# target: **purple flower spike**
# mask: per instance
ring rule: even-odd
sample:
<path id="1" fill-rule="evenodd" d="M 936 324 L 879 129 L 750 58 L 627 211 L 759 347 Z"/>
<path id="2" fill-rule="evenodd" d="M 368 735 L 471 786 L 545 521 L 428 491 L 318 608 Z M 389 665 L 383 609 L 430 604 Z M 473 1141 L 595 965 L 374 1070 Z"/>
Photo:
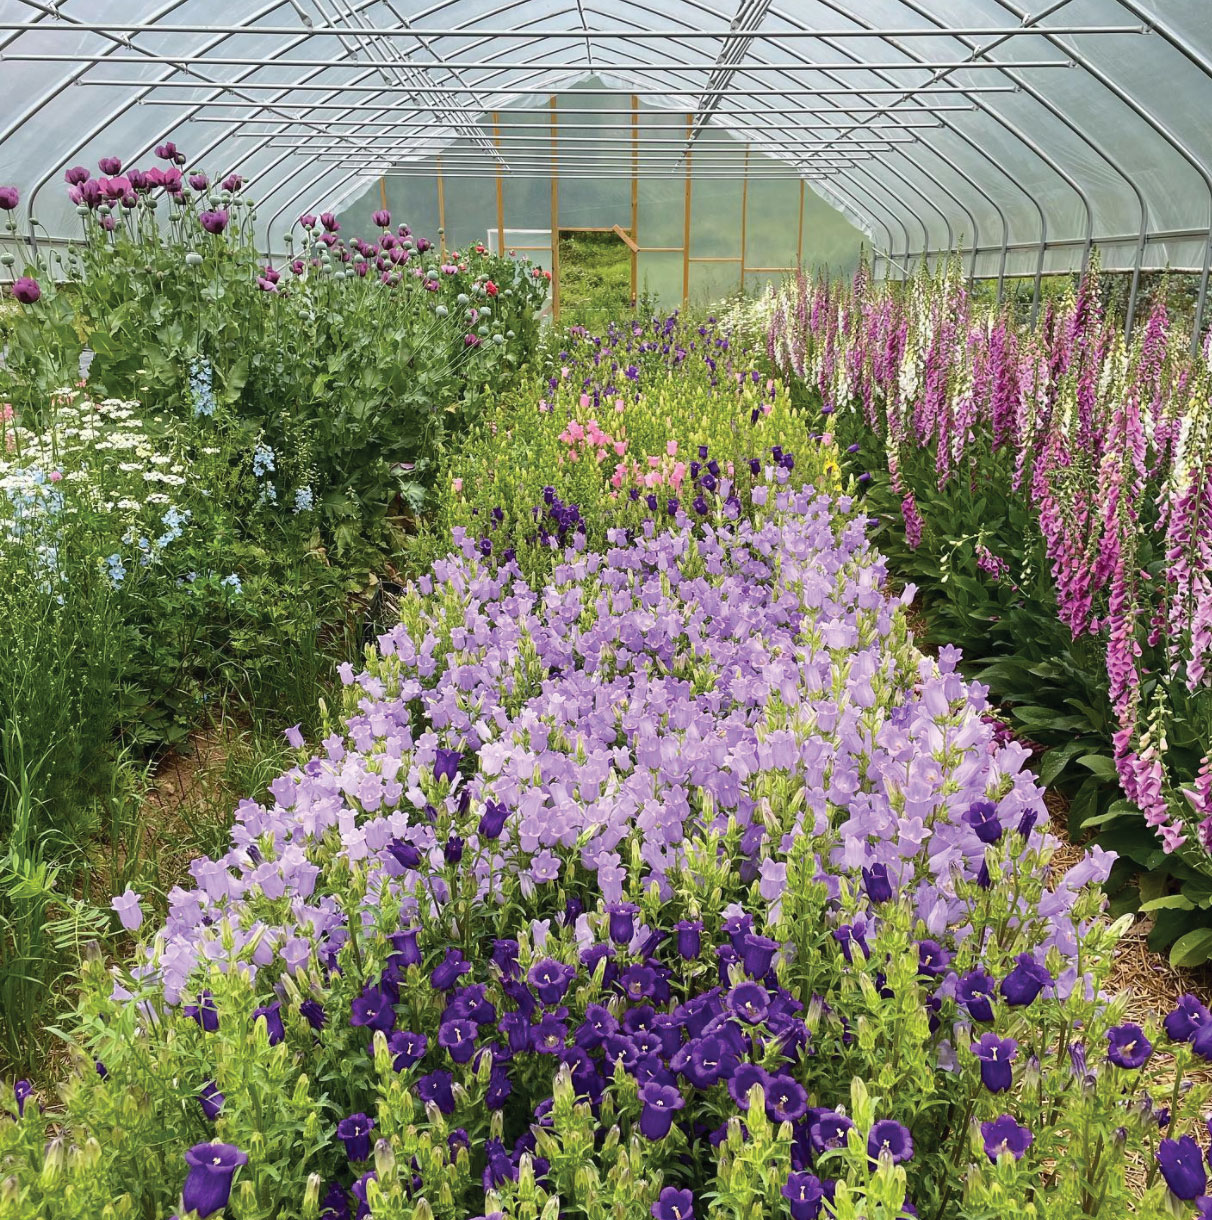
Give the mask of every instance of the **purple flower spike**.
<path id="1" fill-rule="evenodd" d="M 199 1216 L 204 1218 L 224 1209 L 229 1201 L 233 1178 L 238 1168 L 248 1163 L 248 1155 L 233 1145 L 216 1142 L 194 1145 L 184 1155 L 189 1169 L 182 1193 L 182 1206 L 185 1211 L 196 1211 Z"/>

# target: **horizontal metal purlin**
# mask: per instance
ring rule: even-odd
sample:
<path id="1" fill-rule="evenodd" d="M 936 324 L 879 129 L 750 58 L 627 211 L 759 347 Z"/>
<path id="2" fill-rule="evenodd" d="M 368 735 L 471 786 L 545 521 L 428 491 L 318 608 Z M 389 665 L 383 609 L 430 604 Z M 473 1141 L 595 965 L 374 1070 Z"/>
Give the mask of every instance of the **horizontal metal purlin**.
<path id="1" fill-rule="evenodd" d="M 311 121 L 329 128 L 353 127 L 360 129 L 379 127 L 388 129 L 381 134 L 404 128 L 447 132 L 453 130 L 449 123 L 424 119 L 314 119 L 271 116 L 263 118 L 243 118 L 238 121 L 242 130 L 252 125 L 283 124 Z M 938 122 L 894 122 L 863 124 L 867 131 L 890 131 L 939 129 L 943 125 Z M 854 125 L 849 121 L 801 124 L 776 124 L 776 130 L 781 134 L 791 131 L 833 131 Z M 621 135 L 626 134 L 626 124 L 586 123 L 562 123 L 560 130 L 607 132 L 616 126 Z M 640 131 L 640 138 L 646 138 L 653 132 L 684 131 L 684 122 L 673 124 L 643 124 Z M 502 120 L 499 125 L 503 133 L 511 130 L 540 133 L 541 123 L 509 123 Z M 201 115 L 184 120 L 190 123 L 232 124 L 236 117 Z M 727 135 L 754 128 L 727 126 L 713 123 L 708 130 Z M 623 118 L 623 112 L 601 111 L 604 116 L 618 115 Z M 259 136 L 281 134 L 272 132 L 255 132 Z M 735 112 L 729 112 L 729 117 L 741 117 Z M 183 103 L 169 102 L 175 106 Z"/>
<path id="2" fill-rule="evenodd" d="M 1028 35 L 1149 34 L 1146 25 L 1079 25 L 991 27 L 904 27 L 897 29 L 852 28 L 831 30 L 769 29 L 754 34 L 727 30 L 589 30 L 579 29 L 525 30 L 471 27 L 439 29 L 376 26 L 366 32 L 378 37 L 411 38 L 419 44 L 423 38 L 515 38 L 550 37 L 580 41 L 584 38 L 630 40 L 678 38 L 733 41 L 742 38 L 765 40 L 797 39 L 986 37 L 1005 38 Z M 318 36 L 350 36 L 351 28 L 343 26 L 218 25 L 202 23 L 95 23 L 75 22 L 60 25 L 0 21 L 0 31 L 124 34 L 143 33 L 168 34 Z"/>
<path id="3" fill-rule="evenodd" d="M 432 85 L 420 89 L 384 83 L 375 85 L 286 81 L 277 82 L 122 79 L 99 78 L 78 80 L 75 85 L 133 89 L 182 88 L 200 90 L 228 89 L 234 91 L 263 90 L 332 93 L 402 94 L 409 98 L 409 104 L 421 109 L 414 96 L 418 92 L 437 94 L 469 94 L 480 92 L 493 96 L 546 96 L 554 89 L 580 96 L 621 96 L 624 91 L 610 88 L 581 88 L 574 82 L 563 86 L 550 82 L 528 86 L 501 86 L 479 80 L 456 86 Z M 793 89 L 778 88 L 775 92 L 781 97 L 916 95 L 924 93 L 934 96 L 952 93 L 1017 93 L 1018 87 L 1011 85 L 970 86 L 943 84 L 918 86 L 797 88 Z M 626 92 L 642 96 L 667 97 L 686 93 L 684 88 L 639 89 L 628 86 Z M 738 90 L 730 88 L 719 95 L 725 97 L 769 97 L 771 89 Z M 286 104 L 304 106 L 306 101 Z M 182 102 L 192 104 L 192 98 Z"/>
<path id="4" fill-rule="evenodd" d="M 844 113 L 838 105 L 821 107 L 748 107 L 736 110 L 716 111 L 712 119 L 759 116 L 835 115 Z M 252 106 L 252 110 L 278 109 L 284 106 L 304 107 L 309 111 L 334 110 L 345 112 L 373 111 L 381 115 L 387 104 L 332 102 L 278 102 Z M 183 108 L 209 107 L 240 108 L 246 113 L 251 105 L 247 100 L 141 98 L 137 105 Z M 975 113 L 979 109 L 973 104 L 957 104 L 929 105 L 918 96 L 913 114 L 958 113 Z M 560 108 L 560 114 L 619 116 L 625 112 L 617 109 L 596 107 L 592 108 Z M 847 104 L 843 111 L 848 115 L 870 113 L 878 117 L 887 117 L 885 106 L 854 106 Z M 232 121 L 231 117 L 223 118 L 198 115 L 185 118 L 185 122 L 201 122 Z M 654 107 L 642 113 L 646 116 L 664 117 L 678 112 L 666 108 Z M 539 114 L 538 108 L 511 113 Z M 270 122 L 275 119 L 246 119 L 241 121 Z M 204 81 L 193 86 L 199 89 L 208 88 Z M 684 131 L 684 123 L 680 121 L 674 127 Z M 308 89 L 322 90 L 322 86 L 307 85 Z M 565 95 L 580 91 L 567 89 Z M 921 124 L 920 126 L 937 126 L 941 124 Z M 417 119 L 420 124 L 429 120 Z M 296 121 L 308 121 L 301 117 Z"/>
<path id="5" fill-rule="evenodd" d="M 335 135 L 320 132 L 299 136 L 287 131 L 276 133 L 254 132 L 252 138 L 265 138 L 267 147 L 325 147 L 337 144 L 347 148 L 353 143 L 376 147 L 406 148 L 409 142 L 422 142 L 435 139 L 420 133 L 397 135 L 390 133 L 354 132 Z M 809 139 L 789 140 L 773 139 L 755 132 L 752 140 L 741 139 L 711 146 L 707 154 L 732 152 L 740 155 L 746 146 L 758 149 L 793 151 L 829 146 L 844 154 L 859 149 L 885 150 L 891 147 L 916 144 L 916 141 L 874 137 L 848 136 L 846 144 L 836 140 Z M 638 139 L 628 146 L 622 137 L 601 139 L 585 138 L 561 142 L 574 152 L 594 151 L 626 152 L 633 148 L 645 149 L 654 153 L 680 153 L 685 147 L 684 142 L 658 139 L 648 140 Z M 503 152 L 545 151 L 537 138 L 517 137 L 511 142 L 502 136 L 499 146 Z"/>
<path id="6" fill-rule="evenodd" d="M 1207 237 L 1207 228 L 1176 230 L 1160 230 L 1147 232 L 1145 239 L 1147 244 L 1175 241 L 1205 241 Z M 1139 240 L 1139 232 L 1129 235 L 1095 236 L 1092 240 L 1093 246 L 1135 245 Z M 1055 238 L 1043 242 L 1044 250 L 1084 247 L 1085 237 L 1073 238 Z M 1009 244 L 1004 248 L 1010 252 L 1034 252 L 1040 249 L 1040 242 L 1023 241 Z M 983 245 L 967 249 L 965 253 L 978 255 L 994 253 L 1000 254 L 1003 247 L 999 245 Z M 940 257 L 953 251 L 933 249 L 925 252 L 926 257 Z M 921 258 L 923 253 L 912 252 L 910 257 Z"/>
<path id="7" fill-rule="evenodd" d="M 762 62 L 737 64 L 736 71 L 767 72 L 911 71 L 922 72 L 967 70 L 1072 68 L 1073 62 L 1066 59 L 1016 61 L 898 62 L 785 63 Z M 499 62 L 494 60 L 469 60 L 434 63 L 409 62 L 408 66 L 429 71 L 440 70 L 463 71 L 490 67 L 495 71 L 537 71 L 582 72 L 594 75 L 608 74 L 612 71 L 654 70 L 675 72 L 709 70 L 714 66 L 712 61 L 672 62 L 596 63 L 554 64 L 543 61 L 524 63 Z M 0 52 L 0 62 L 64 62 L 113 66 L 162 64 L 204 66 L 267 67 L 265 59 L 214 55 L 142 55 L 130 58 L 96 54 Z M 379 63 L 343 57 L 325 60 L 288 58 L 273 61 L 272 67 L 343 69 L 363 72 Z"/>

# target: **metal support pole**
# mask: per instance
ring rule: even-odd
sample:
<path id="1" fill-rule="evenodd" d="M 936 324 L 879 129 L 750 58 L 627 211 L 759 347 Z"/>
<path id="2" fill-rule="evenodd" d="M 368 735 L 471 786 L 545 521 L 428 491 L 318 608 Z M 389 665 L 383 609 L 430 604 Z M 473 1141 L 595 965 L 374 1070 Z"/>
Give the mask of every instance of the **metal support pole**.
<path id="1" fill-rule="evenodd" d="M 746 144 L 744 160 L 745 175 L 742 182 L 741 218 L 740 233 L 740 281 L 739 290 L 743 296 L 745 289 L 746 259 L 747 249 L 747 225 L 750 147 Z"/>
<path id="2" fill-rule="evenodd" d="M 505 242 L 505 231 L 503 177 L 502 163 L 498 160 L 496 168 L 496 206 L 498 241 L 497 256 L 504 256 Z M 499 115 L 495 110 L 492 115 L 493 135 L 494 142 L 499 151 L 500 145 L 500 138 Z"/>
<path id="3" fill-rule="evenodd" d="M 559 316 L 559 213 L 558 190 L 558 104 L 556 95 L 552 94 L 549 99 L 552 164 L 551 183 L 551 292 L 553 321 L 558 322 Z"/>
<path id="4" fill-rule="evenodd" d="M 638 232 L 639 193 L 638 184 L 639 98 L 633 93 L 631 99 L 632 164 L 631 183 L 631 221 L 630 234 L 633 245 L 630 254 L 630 294 L 632 309 L 636 308 L 638 303 Z"/>
<path id="5" fill-rule="evenodd" d="M 803 248 L 805 201 L 806 186 L 805 181 L 801 178 L 799 186 L 797 239 L 797 268 L 802 269 L 803 261 Z"/>
<path id="6" fill-rule="evenodd" d="M 690 282 L 690 252 L 692 197 L 692 150 L 688 147 L 685 154 L 685 189 L 684 212 L 683 253 L 683 283 L 682 302 L 684 310 L 688 305 Z M 688 142 L 691 138 L 693 129 L 693 117 L 689 112 L 686 116 L 686 128 Z"/>
<path id="7" fill-rule="evenodd" d="M 436 179 L 439 232 L 439 245 L 442 258 L 445 259 L 447 246 L 445 224 L 445 205 L 444 182 L 441 159 L 439 154 L 436 164 Z"/>

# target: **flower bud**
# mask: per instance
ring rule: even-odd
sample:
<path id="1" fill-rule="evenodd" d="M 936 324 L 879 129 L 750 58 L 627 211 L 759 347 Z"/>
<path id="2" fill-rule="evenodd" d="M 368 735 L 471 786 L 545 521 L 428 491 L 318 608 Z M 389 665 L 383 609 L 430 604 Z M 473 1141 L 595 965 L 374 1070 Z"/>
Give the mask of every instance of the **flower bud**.
<path id="1" fill-rule="evenodd" d="M 374 1150 L 374 1156 L 375 1168 L 381 1182 L 387 1182 L 394 1180 L 396 1172 L 396 1160 L 394 1152 L 389 1141 L 383 1137 L 375 1141 Z"/>
<path id="2" fill-rule="evenodd" d="M 309 1176 L 306 1184 L 302 1207 L 302 1214 L 303 1220 L 317 1220 L 323 1183 L 323 1179 L 320 1174 L 312 1172 Z"/>
<path id="3" fill-rule="evenodd" d="M 184 259 L 187 266 L 198 266 L 202 264 L 203 258 L 201 254 L 195 251 L 190 251 L 185 254 Z"/>

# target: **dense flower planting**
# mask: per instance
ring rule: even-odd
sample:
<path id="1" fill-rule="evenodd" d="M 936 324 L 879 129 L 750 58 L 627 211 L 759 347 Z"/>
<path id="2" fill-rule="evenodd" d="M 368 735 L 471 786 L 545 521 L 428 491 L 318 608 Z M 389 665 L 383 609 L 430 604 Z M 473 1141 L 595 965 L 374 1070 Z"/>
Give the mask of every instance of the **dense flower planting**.
<path id="1" fill-rule="evenodd" d="M 1172 937 L 1196 920 L 1175 951 L 1179 960 L 1201 960 L 1212 947 L 1206 916 L 1212 867 L 1212 777 L 1208 651 L 1212 637 L 1210 450 L 1208 352 L 1193 360 L 1160 298 L 1130 346 L 1101 308 L 1097 269 L 1069 300 L 1050 306 L 1037 328 L 1022 330 L 1003 313 L 973 304 L 954 265 L 932 280 L 920 275 L 907 293 L 873 287 L 862 274 L 851 289 L 801 280 L 770 303 L 767 343 L 772 363 L 812 388 L 821 411 L 862 472 L 885 467 L 877 504 L 895 499 L 900 511 L 907 569 L 931 582 L 948 608 L 946 631 L 991 661 L 983 675 L 1021 707 L 1019 720 L 1029 734 L 1059 745 L 1048 775 L 1066 765 L 1089 778 L 1074 805 L 1074 823 L 1101 827 L 1114 847 L 1181 884 L 1181 891 L 1161 897 L 1159 911 Z M 1097 804 L 1098 784 L 1116 778 L 1129 802 Z"/>
<path id="2" fill-rule="evenodd" d="M 37 1091 L 22 1081 L 0 1132 L 0 1215 L 180 1214 L 247 1216 L 976 1216 L 1044 1194 L 1053 1213 L 1164 1215 L 1205 1188 L 1201 1147 L 1188 1133 L 1203 1091 L 1177 1087 L 1208 1013 L 1193 999 L 1160 1032 L 1137 1029 L 1097 993 L 1114 935 L 1098 916 L 1107 860 L 1097 852 L 1062 878 L 1051 877 L 1040 795 L 1018 746 L 993 743 L 981 688 L 962 682 L 950 653 L 933 663 L 915 651 L 859 515 L 807 486 L 774 455 L 762 453 L 744 514 L 612 528 L 605 550 L 566 546 L 541 585 L 467 538 L 403 596 L 399 622 L 344 680 L 344 698 L 318 755 L 291 729 L 299 763 L 272 784 L 269 803 L 241 805 L 227 855 L 197 862 L 129 971 L 91 967 L 82 1012 L 80 1073 L 67 1087 L 49 1146 Z M 148 932 L 138 894 L 114 901 L 127 927 Z M 1144 1161 L 1149 1185 L 1129 1203 L 1126 1167 Z"/>

